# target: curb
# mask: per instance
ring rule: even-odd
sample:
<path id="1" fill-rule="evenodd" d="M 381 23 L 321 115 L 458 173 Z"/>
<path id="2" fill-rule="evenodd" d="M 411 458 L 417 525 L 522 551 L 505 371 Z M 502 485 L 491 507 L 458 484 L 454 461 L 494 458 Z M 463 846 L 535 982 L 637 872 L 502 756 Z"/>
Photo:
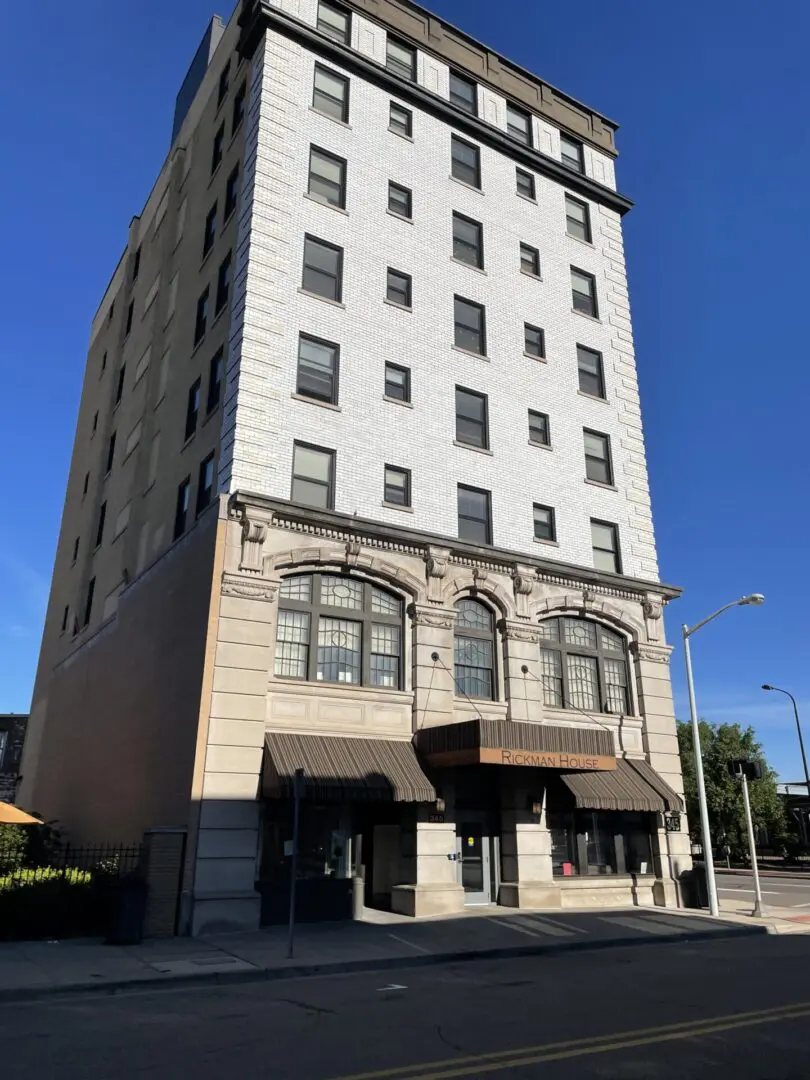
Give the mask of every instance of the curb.
<path id="1" fill-rule="evenodd" d="M 759 874 L 760 878 L 797 879 L 810 882 L 810 870 L 805 870 L 787 871 L 760 869 Z M 715 866 L 715 875 L 724 874 L 752 876 L 752 870 L 743 868 L 733 868 L 719 867 Z"/>
<path id="2" fill-rule="evenodd" d="M 80 995 L 113 996 L 130 991 L 151 991 L 181 989 L 206 985 L 225 986 L 259 982 L 276 982 L 300 978 L 427 967 L 441 964 L 557 955 L 574 952 L 604 951 L 612 948 L 685 942 L 697 940 L 718 940 L 767 934 L 766 926 L 727 926 L 710 931 L 669 933 L 660 937 L 641 939 L 636 935 L 589 941 L 558 942 L 542 945 L 532 945 L 365 960 L 350 960 L 334 963 L 298 965 L 286 968 L 258 968 L 229 972 L 194 973 L 187 975 L 150 977 L 101 983 L 84 982 L 57 987 L 41 987 L 19 990 L 0 988 L 0 1002 L 21 1003 L 68 998 Z"/>

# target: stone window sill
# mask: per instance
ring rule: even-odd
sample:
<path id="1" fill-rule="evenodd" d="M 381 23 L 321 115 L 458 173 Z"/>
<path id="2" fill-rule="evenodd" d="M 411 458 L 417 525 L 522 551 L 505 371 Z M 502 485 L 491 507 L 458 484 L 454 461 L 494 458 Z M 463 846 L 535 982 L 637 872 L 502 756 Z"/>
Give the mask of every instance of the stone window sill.
<path id="1" fill-rule="evenodd" d="M 613 484 L 609 484 L 597 481 L 586 477 L 584 483 L 606 490 L 615 492 L 619 489 Z"/>
<path id="2" fill-rule="evenodd" d="M 347 129 L 348 130 L 352 130 L 352 126 L 348 123 L 319 110 L 310 105 L 309 107 L 309 111 L 320 117 L 322 117 Z"/>
<path id="3" fill-rule="evenodd" d="M 542 282 L 542 276 L 541 274 L 526 270 L 521 268 L 520 272 L 522 276 L 524 276 L 534 280 Z"/>
<path id="4" fill-rule="evenodd" d="M 559 541 L 534 537 L 534 543 L 543 545 L 544 546 L 559 548 Z"/>
<path id="5" fill-rule="evenodd" d="M 580 244 L 593 250 L 595 250 L 595 246 L 593 242 L 585 240 L 570 233 L 566 231 L 566 236 L 570 239 Z"/>
<path id="6" fill-rule="evenodd" d="M 303 295 L 345 310 L 346 306 L 344 302 L 331 299 L 305 289 L 302 286 L 297 289 L 298 293 Z"/>
<path id="7" fill-rule="evenodd" d="M 590 400 L 602 403 L 603 404 L 607 404 L 607 398 L 594 395 L 584 391 L 578 390 L 578 395 L 582 396 Z"/>
<path id="8" fill-rule="evenodd" d="M 383 508 L 390 509 L 413 514 L 414 510 L 412 506 L 407 506 L 389 502 L 384 500 L 380 503 Z"/>
<path id="9" fill-rule="evenodd" d="M 450 260 L 451 262 L 483 275 L 487 277 L 487 272 L 484 268 L 476 266 L 463 260 L 461 260 L 451 256 Z"/>
<path id="10" fill-rule="evenodd" d="M 412 313 L 413 309 L 411 305 L 404 305 L 385 297 L 383 302 L 389 306 L 391 306 L 401 311 Z"/>
<path id="11" fill-rule="evenodd" d="M 318 205 L 337 212 L 345 216 L 349 216 L 349 212 L 343 207 L 338 206 L 323 199 L 318 198 L 307 192 L 303 193 L 304 198 L 317 204 Z"/>
<path id="12" fill-rule="evenodd" d="M 401 222 L 407 223 L 413 225 L 413 217 L 407 217 L 394 211 L 387 209 L 386 211 L 387 215 Z"/>
<path id="13" fill-rule="evenodd" d="M 330 410 L 336 412 L 342 412 L 342 407 L 336 404 L 319 400 L 295 392 L 290 395 L 291 399 Z"/>
<path id="14" fill-rule="evenodd" d="M 482 189 L 466 182 L 452 175 L 452 173 L 448 176 L 453 182 L 462 186 L 468 190 L 476 193 L 482 196 L 485 194 Z"/>
<path id="15" fill-rule="evenodd" d="M 408 401 L 403 400 L 385 395 L 383 395 L 383 400 L 390 403 L 411 409 L 415 408 L 412 403 Z"/>
<path id="16" fill-rule="evenodd" d="M 524 356 L 538 362 L 543 363 L 548 363 L 547 357 L 524 351 Z"/>
<path id="17" fill-rule="evenodd" d="M 473 446 L 454 439 L 453 444 L 454 446 L 488 456 L 494 456 L 493 451 L 487 448 Z"/>
<path id="18" fill-rule="evenodd" d="M 602 320 L 598 316 L 594 316 L 589 314 L 585 312 L 580 311 L 572 306 L 571 312 L 575 314 L 588 320 L 596 323 L 601 324 Z"/>
<path id="19" fill-rule="evenodd" d="M 489 362 L 489 357 L 485 354 L 466 349 L 456 345 L 451 346 L 453 351 L 456 351 L 464 355 L 488 362 Z"/>
<path id="20" fill-rule="evenodd" d="M 523 194 L 517 190 L 516 196 L 524 201 L 536 206 L 537 204 L 537 199 Z"/>
<path id="21" fill-rule="evenodd" d="M 549 451 L 551 451 L 554 449 L 550 443 L 543 443 L 535 440 L 529 439 L 527 443 L 531 446 Z"/>
<path id="22" fill-rule="evenodd" d="M 407 135 L 403 133 L 398 131 L 389 125 L 388 130 L 391 133 L 407 142 L 414 143 L 414 139 L 412 135 Z"/>

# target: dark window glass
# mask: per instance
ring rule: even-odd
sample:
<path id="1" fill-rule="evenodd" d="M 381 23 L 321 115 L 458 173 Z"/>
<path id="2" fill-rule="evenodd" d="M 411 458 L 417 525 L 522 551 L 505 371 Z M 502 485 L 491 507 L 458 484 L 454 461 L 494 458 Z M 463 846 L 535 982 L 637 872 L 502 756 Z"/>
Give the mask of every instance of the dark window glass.
<path id="1" fill-rule="evenodd" d="M 387 272 L 386 297 L 389 302 L 403 307 L 410 308 L 412 303 L 412 280 L 410 275 L 388 268 Z"/>
<path id="2" fill-rule="evenodd" d="M 221 105 L 228 93 L 230 76 L 231 64 L 230 59 L 225 65 L 221 73 L 218 86 L 217 107 Z"/>
<path id="3" fill-rule="evenodd" d="M 215 172 L 222 160 L 223 155 L 225 132 L 225 125 L 223 122 L 214 136 L 212 151 L 211 174 Z"/>
<path id="4" fill-rule="evenodd" d="M 92 426 L 92 432 L 93 436 L 96 433 L 98 425 L 98 412 L 97 410 L 93 417 Z M 120 400 L 120 396 L 119 398 L 116 400 Z"/>
<path id="5" fill-rule="evenodd" d="M 535 248 L 522 242 L 520 245 L 520 264 L 522 272 L 534 276 L 540 276 L 540 266 L 539 251 Z"/>
<path id="6" fill-rule="evenodd" d="M 112 301 L 109 311 L 108 316 L 108 322 L 112 322 L 114 316 L 115 302 L 116 301 Z"/>
<path id="7" fill-rule="evenodd" d="M 205 335 L 207 328 L 208 309 L 209 299 L 209 288 L 206 288 L 198 300 L 195 319 L 194 342 L 195 347 L 201 342 Z"/>
<path id="8" fill-rule="evenodd" d="M 616 525 L 592 519 L 591 523 L 592 545 L 595 569 L 616 573 L 621 573 L 621 561 L 619 545 L 618 529 Z"/>
<path id="9" fill-rule="evenodd" d="M 244 119 L 247 88 L 247 82 L 243 81 L 236 94 L 233 102 L 232 125 L 232 135 L 236 132 Z"/>
<path id="10" fill-rule="evenodd" d="M 598 308 L 594 275 L 571 267 L 572 298 L 574 310 L 596 318 L 598 317 Z"/>
<path id="11" fill-rule="evenodd" d="M 67 628 L 69 617 L 69 606 L 65 606 L 63 611 L 63 615 L 61 625 L 61 632 L 64 633 Z"/>
<path id="12" fill-rule="evenodd" d="M 308 191 L 309 195 L 327 204 L 341 208 L 345 208 L 346 161 L 312 145 L 310 152 Z"/>
<path id="13" fill-rule="evenodd" d="M 206 410 L 209 414 L 220 404 L 222 384 L 224 361 L 224 349 L 220 347 L 211 359 L 209 374 L 208 390 Z"/>
<path id="14" fill-rule="evenodd" d="M 92 578 L 88 584 L 84 614 L 83 626 L 86 627 L 89 623 L 91 619 L 94 595 L 96 579 Z"/>
<path id="15" fill-rule="evenodd" d="M 410 386 L 410 369 L 393 363 L 385 363 L 385 396 L 401 401 L 410 402 L 411 395 Z"/>
<path id="16" fill-rule="evenodd" d="M 478 147 L 465 141 L 454 134 L 451 138 L 451 171 L 453 177 L 476 188 L 481 189 L 480 151 Z"/>
<path id="17" fill-rule="evenodd" d="M 214 244 L 216 235 L 216 226 L 217 204 L 216 201 L 206 217 L 204 229 L 203 258 L 210 251 Z"/>
<path id="18" fill-rule="evenodd" d="M 334 505 L 334 475 L 335 451 L 296 442 L 293 451 L 293 469 L 291 495 L 291 501 L 331 510 Z"/>
<path id="19" fill-rule="evenodd" d="M 402 217 L 410 220 L 412 217 L 412 194 L 411 190 L 389 180 L 388 193 L 388 208 L 390 212 Z"/>
<path id="20" fill-rule="evenodd" d="M 108 353 L 105 349 L 102 357 L 101 370 L 103 372 L 106 370 Z"/>
<path id="21" fill-rule="evenodd" d="M 232 273 L 232 254 L 230 251 L 221 264 L 218 273 L 215 310 L 215 314 L 219 314 L 227 304 L 229 295 Z"/>
<path id="22" fill-rule="evenodd" d="M 334 40 L 349 46 L 351 39 L 351 20 L 349 11 L 326 0 L 319 0 L 317 16 L 317 29 Z"/>
<path id="23" fill-rule="evenodd" d="M 622 715 L 629 713 L 628 670 L 625 642 L 618 634 L 591 620 L 566 616 L 545 620 L 539 624 L 541 636 L 540 669 L 544 704 L 553 707 Z"/>
<path id="24" fill-rule="evenodd" d="M 544 331 L 540 328 L 528 324 L 524 324 L 524 351 L 528 354 L 535 357 L 545 358 L 545 344 Z"/>
<path id="25" fill-rule="evenodd" d="M 107 504 L 105 500 L 100 506 L 99 511 L 95 541 L 95 547 L 97 548 L 102 544 L 106 518 Z"/>
<path id="26" fill-rule="evenodd" d="M 139 274 L 141 259 L 141 247 L 139 246 L 136 251 L 134 257 L 132 273 L 132 277 L 133 281 L 137 280 Z"/>
<path id="27" fill-rule="evenodd" d="M 173 535 L 173 539 L 176 540 L 185 532 L 189 507 L 190 491 L 190 477 L 186 477 L 178 487 Z"/>
<path id="28" fill-rule="evenodd" d="M 483 306 L 455 295 L 454 303 L 455 345 L 466 350 L 482 355 L 486 355 L 485 317 L 485 310 Z"/>
<path id="29" fill-rule="evenodd" d="M 583 156 L 583 147 L 581 143 L 572 139 L 565 135 L 561 135 L 561 157 L 563 164 L 575 171 L 580 173 L 584 171 Z"/>
<path id="30" fill-rule="evenodd" d="M 583 433 L 584 437 L 584 447 L 587 479 L 608 485 L 612 485 L 613 479 L 609 436 L 585 429 Z"/>
<path id="31" fill-rule="evenodd" d="M 483 268 L 484 263 L 483 252 L 483 228 L 481 224 L 460 214 L 453 212 L 453 258 L 479 268 Z"/>
<path id="32" fill-rule="evenodd" d="M 454 635 L 454 675 L 456 695 L 492 700 L 494 696 L 494 664 L 495 646 L 494 623 L 492 612 L 480 601 L 466 597 L 455 604 L 457 614 Z"/>
<path id="33" fill-rule="evenodd" d="M 473 81 L 452 71 L 450 75 L 449 93 L 450 101 L 459 108 L 473 115 L 477 115 L 478 110 L 477 103 L 477 84 Z"/>
<path id="34" fill-rule="evenodd" d="M 386 54 L 386 66 L 389 71 L 409 81 L 416 81 L 416 49 L 388 35 L 387 39 Z"/>
<path id="35" fill-rule="evenodd" d="M 456 440 L 467 445 L 488 449 L 488 412 L 486 395 L 482 394 L 457 386 L 455 390 L 456 430 Z"/>
<path id="36" fill-rule="evenodd" d="M 507 131 L 510 137 L 528 146 L 532 146 L 532 139 L 531 118 L 529 114 L 507 102 Z"/>
<path id="37" fill-rule="evenodd" d="M 547 414 L 537 411 L 529 410 L 528 414 L 529 422 L 529 438 L 531 442 L 546 446 L 550 445 L 550 435 L 549 418 Z"/>
<path id="38" fill-rule="evenodd" d="M 75 563 L 77 559 L 79 550 L 80 541 L 80 537 L 76 537 L 74 541 L 73 551 L 72 556 L 72 562 Z"/>
<path id="39" fill-rule="evenodd" d="M 602 354 L 597 351 L 578 345 L 577 350 L 579 388 L 581 392 L 604 399 L 605 391 Z"/>
<path id="40" fill-rule="evenodd" d="M 528 199 L 535 200 L 536 196 L 535 179 L 534 175 L 519 168 L 516 168 L 516 185 L 518 194 Z"/>
<path id="41" fill-rule="evenodd" d="M 322 66 L 315 64 L 312 108 L 317 111 L 347 124 L 349 117 L 349 79 Z"/>
<path id="42" fill-rule="evenodd" d="M 398 134 L 407 137 L 412 137 L 412 112 L 395 102 L 390 102 L 389 125 L 389 129 Z"/>
<path id="43" fill-rule="evenodd" d="M 579 870 L 576 835 L 573 812 L 562 812 L 548 811 L 547 818 L 551 844 L 552 876 L 578 876 Z"/>
<path id="44" fill-rule="evenodd" d="M 301 334 L 299 338 L 299 346 L 296 390 L 300 395 L 337 405 L 338 392 L 339 346 L 335 344 Z"/>
<path id="45" fill-rule="evenodd" d="M 467 540 L 483 544 L 491 544 L 492 540 L 490 495 L 488 491 L 462 485 L 458 485 L 458 534 L 460 539 Z"/>
<path id="46" fill-rule="evenodd" d="M 237 164 L 232 171 L 227 180 L 226 188 L 224 214 L 225 220 L 229 218 L 236 208 L 238 200 L 239 190 L 239 165 Z"/>
<path id="47" fill-rule="evenodd" d="M 210 503 L 213 495 L 214 475 L 214 453 L 212 452 L 200 464 L 198 480 L 196 506 L 196 515 L 198 516 Z"/>
<path id="48" fill-rule="evenodd" d="M 337 302 L 342 301 L 342 275 L 343 249 L 307 235 L 305 239 L 302 286 L 304 290 Z"/>
<path id="49" fill-rule="evenodd" d="M 110 437 L 105 470 L 105 474 L 108 474 L 111 470 L 114 462 L 114 458 L 116 441 L 116 434 L 114 431 Z"/>
<path id="50" fill-rule="evenodd" d="M 85 475 L 83 486 L 83 496 L 86 496 L 88 491 L 90 475 L 88 471 Z"/>
<path id="51" fill-rule="evenodd" d="M 589 209 L 587 204 L 566 194 L 565 198 L 566 216 L 566 228 L 568 234 L 586 242 L 591 242 L 591 231 Z"/>
<path id="52" fill-rule="evenodd" d="M 384 501 L 398 506 L 411 507 L 411 475 L 410 470 L 386 465 L 384 471 Z"/>
<path id="53" fill-rule="evenodd" d="M 122 364 L 119 370 L 114 401 L 115 405 L 119 404 L 122 399 L 125 381 L 126 365 Z M 95 423 L 93 429 L 95 432 Z"/>
<path id="54" fill-rule="evenodd" d="M 128 307 L 125 328 L 125 335 L 128 335 L 131 331 L 133 322 L 134 310 L 134 301 L 131 301 Z"/>
<path id="55" fill-rule="evenodd" d="M 198 378 L 189 389 L 187 401 L 187 408 L 184 433 L 184 441 L 187 441 L 196 431 L 199 413 L 200 403 L 201 380 Z"/>
<path id="56" fill-rule="evenodd" d="M 534 538 L 539 540 L 556 541 L 556 526 L 554 509 L 550 507 L 534 503 L 533 510 Z"/>

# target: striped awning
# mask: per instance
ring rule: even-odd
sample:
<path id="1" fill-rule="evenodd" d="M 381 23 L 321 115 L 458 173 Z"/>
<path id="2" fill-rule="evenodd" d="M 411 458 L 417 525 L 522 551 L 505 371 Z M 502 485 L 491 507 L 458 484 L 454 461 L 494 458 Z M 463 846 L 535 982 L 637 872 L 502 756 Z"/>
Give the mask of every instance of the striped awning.
<path id="1" fill-rule="evenodd" d="M 262 794 L 268 797 L 292 798 L 296 769 L 304 769 L 303 797 L 309 800 L 345 801 L 434 802 L 437 797 L 435 789 L 421 769 L 411 742 L 267 732 Z"/>
<path id="2" fill-rule="evenodd" d="M 577 808 L 584 809 L 619 811 L 662 812 L 670 810 L 683 810 L 680 798 L 650 766 L 646 761 L 633 759 L 617 759 L 617 770 L 606 772 L 569 772 L 561 774 L 562 781 L 574 796 Z"/>

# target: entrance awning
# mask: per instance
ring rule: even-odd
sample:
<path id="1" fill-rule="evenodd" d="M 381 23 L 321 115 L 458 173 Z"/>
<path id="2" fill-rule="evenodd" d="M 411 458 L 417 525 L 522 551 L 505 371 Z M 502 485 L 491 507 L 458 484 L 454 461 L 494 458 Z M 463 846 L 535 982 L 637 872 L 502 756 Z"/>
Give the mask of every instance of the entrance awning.
<path id="1" fill-rule="evenodd" d="M 263 785 L 263 794 L 268 797 L 292 798 L 295 772 L 299 768 L 303 768 L 305 781 L 304 797 L 311 800 L 345 801 L 434 802 L 437 797 L 435 789 L 423 772 L 410 742 L 340 737 L 302 735 L 286 733 L 267 733 Z"/>
<path id="2" fill-rule="evenodd" d="M 571 772 L 561 774 L 561 780 L 574 796 L 577 808 L 598 810 L 654 812 L 679 811 L 683 809 L 680 798 L 650 766 L 645 760 L 618 759 L 616 771 L 606 772 Z"/>
<path id="3" fill-rule="evenodd" d="M 417 750 L 429 765 L 438 767 L 477 764 L 489 764 L 559 769 L 616 770 L 616 760 L 613 736 L 610 731 L 595 727 L 589 728 L 569 727 L 494 719 L 477 718 L 469 721 L 421 729 L 415 736 Z"/>

